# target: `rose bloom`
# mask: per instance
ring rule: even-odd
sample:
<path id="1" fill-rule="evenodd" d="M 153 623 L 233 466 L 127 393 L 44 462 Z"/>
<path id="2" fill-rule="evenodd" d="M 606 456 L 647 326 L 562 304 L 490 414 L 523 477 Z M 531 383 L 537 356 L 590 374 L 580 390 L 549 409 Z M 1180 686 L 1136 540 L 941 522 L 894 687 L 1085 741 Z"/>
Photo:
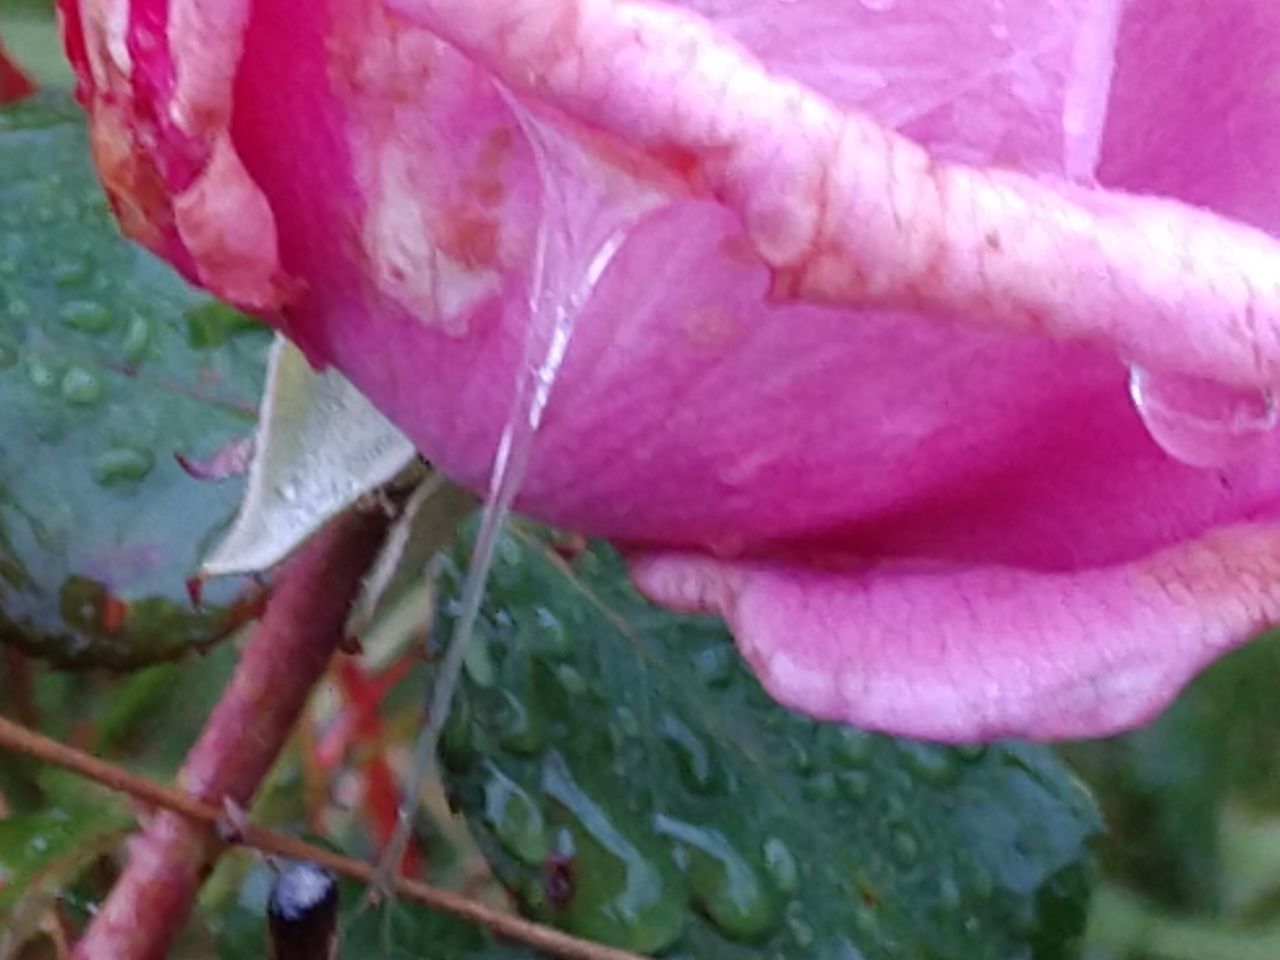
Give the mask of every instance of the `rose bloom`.
<path id="1" fill-rule="evenodd" d="M 1200 668 L 1280 614 L 1280 440 L 1270 388 L 1280 375 L 1280 209 L 1280 5 L 1267 0 L 468 0 L 62 0 L 64 26 L 100 172 L 124 230 L 198 283 L 282 329 L 318 364 L 339 367 L 449 476 L 480 491 L 486 485 L 528 347 L 572 330 L 517 503 L 530 516 L 611 539 L 625 551 L 638 586 L 661 604 L 722 615 L 763 684 L 783 703 L 823 718 L 937 740 L 1098 735 L 1146 721 Z"/>

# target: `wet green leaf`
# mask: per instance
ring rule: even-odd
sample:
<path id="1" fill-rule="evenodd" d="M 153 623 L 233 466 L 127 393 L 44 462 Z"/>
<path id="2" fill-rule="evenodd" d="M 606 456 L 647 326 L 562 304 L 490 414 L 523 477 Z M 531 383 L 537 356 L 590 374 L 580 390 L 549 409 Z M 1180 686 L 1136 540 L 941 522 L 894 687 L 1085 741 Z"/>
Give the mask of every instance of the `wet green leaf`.
<path id="1" fill-rule="evenodd" d="M 34 935 L 40 918 L 56 899 L 74 898 L 69 889 L 87 868 L 116 845 L 131 823 L 126 807 L 117 798 L 60 775 L 47 777 L 44 785 L 50 802 L 41 810 L 0 819 L 0 956 L 16 955 L 17 949 Z"/>
<path id="2" fill-rule="evenodd" d="M 533 915 L 583 935 L 636 950 L 696 960 L 772 957 L 818 960 L 1070 958 L 1077 955 L 1091 885 L 1086 843 L 1100 825 L 1090 797 L 1048 750 L 1016 743 L 979 750 L 947 749 L 816 723 L 774 705 L 741 664 L 722 625 L 656 610 L 633 592 L 615 555 L 597 546 L 567 566 L 545 548 L 509 536 L 499 554 L 478 639 L 486 676 L 469 678 L 443 741 L 449 789 L 479 835 L 497 872 Z"/>
<path id="3" fill-rule="evenodd" d="M 43 86 L 56 85 L 64 89 L 71 87 L 72 73 L 63 52 L 54 16 L 53 4 L 47 0 L 5 0 L 0 5 L 0 34 L 10 55 L 16 59 L 30 76 Z"/>
<path id="4" fill-rule="evenodd" d="M 91 169 L 81 116 L 69 102 L 49 96 L 0 111 L 0 638 L 64 664 L 124 667 L 177 656 L 224 631 L 235 618 L 233 602 L 244 589 L 244 581 L 211 585 L 203 610 L 193 610 L 184 583 L 236 510 L 244 485 L 236 479 L 219 484 L 196 480 L 180 468 L 173 455 L 208 456 L 223 444 L 252 431 L 269 338 L 267 332 L 186 285 L 158 260 L 119 237 Z"/>

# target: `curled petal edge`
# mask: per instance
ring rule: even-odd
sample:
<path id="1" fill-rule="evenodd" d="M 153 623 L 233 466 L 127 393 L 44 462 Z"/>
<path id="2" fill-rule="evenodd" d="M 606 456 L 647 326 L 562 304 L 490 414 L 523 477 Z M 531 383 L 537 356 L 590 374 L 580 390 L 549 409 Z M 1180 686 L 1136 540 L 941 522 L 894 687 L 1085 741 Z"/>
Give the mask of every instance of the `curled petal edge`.
<path id="1" fill-rule="evenodd" d="M 718 560 L 701 554 L 646 552 L 631 556 L 631 573 L 642 592 L 662 605 L 723 616 L 766 689 L 779 701 L 820 718 L 944 742 L 965 742 L 1013 736 L 1042 740 L 1101 736 L 1141 725 L 1162 710 L 1200 669 L 1280 618 L 1280 526 L 1250 524 L 1228 528 L 1130 564 L 1072 572 L 1044 572 L 995 567 L 949 570 L 879 564 L 869 567 L 822 557 L 811 563 Z"/>

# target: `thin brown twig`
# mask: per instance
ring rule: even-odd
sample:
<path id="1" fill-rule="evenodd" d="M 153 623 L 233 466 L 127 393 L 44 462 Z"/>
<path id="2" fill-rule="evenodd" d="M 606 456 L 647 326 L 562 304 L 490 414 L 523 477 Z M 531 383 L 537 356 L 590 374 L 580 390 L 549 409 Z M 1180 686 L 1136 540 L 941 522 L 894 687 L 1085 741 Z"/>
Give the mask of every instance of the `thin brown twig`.
<path id="1" fill-rule="evenodd" d="M 161 784 L 39 734 L 0 716 L 0 746 L 65 769 L 131 797 L 215 827 L 227 826 L 222 809 L 167 785 Z M 392 882 L 398 896 L 483 926 L 495 934 L 569 960 L 646 960 L 640 954 L 583 940 L 419 881 L 398 877 Z M 367 884 L 375 877 L 375 866 L 264 827 L 248 824 L 236 828 L 235 842 L 265 853 L 311 861 L 336 873 Z"/>

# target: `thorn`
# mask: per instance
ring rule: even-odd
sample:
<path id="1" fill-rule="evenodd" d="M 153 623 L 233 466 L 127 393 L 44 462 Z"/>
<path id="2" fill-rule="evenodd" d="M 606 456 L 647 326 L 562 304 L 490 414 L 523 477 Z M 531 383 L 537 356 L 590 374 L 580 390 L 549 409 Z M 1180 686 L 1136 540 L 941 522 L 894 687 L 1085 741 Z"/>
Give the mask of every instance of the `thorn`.
<path id="1" fill-rule="evenodd" d="M 205 578 L 199 574 L 186 578 L 185 585 L 192 609 L 196 611 L 201 610 L 203 603 L 203 593 Z"/>
<path id="2" fill-rule="evenodd" d="M 239 844 L 243 841 L 249 822 L 247 812 L 236 800 L 225 796 L 222 800 L 222 808 L 223 814 L 216 826 L 218 835 L 226 844 Z"/>
<path id="3" fill-rule="evenodd" d="M 359 656 L 363 654 L 364 650 L 361 638 L 354 634 L 345 634 L 339 644 L 339 650 L 343 653 L 352 656 Z"/>

